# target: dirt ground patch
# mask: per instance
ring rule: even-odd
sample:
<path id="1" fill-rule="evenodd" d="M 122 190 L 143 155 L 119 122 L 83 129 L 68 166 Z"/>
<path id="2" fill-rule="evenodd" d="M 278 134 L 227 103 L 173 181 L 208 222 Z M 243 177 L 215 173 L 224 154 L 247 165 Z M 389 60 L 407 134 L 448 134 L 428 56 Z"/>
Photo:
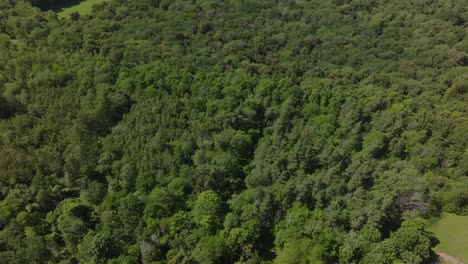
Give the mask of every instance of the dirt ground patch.
<path id="1" fill-rule="evenodd" d="M 465 264 L 456 258 L 447 254 L 443 253 L 437 253 L 441 262 L 441 263 L 450 264 Z"/>

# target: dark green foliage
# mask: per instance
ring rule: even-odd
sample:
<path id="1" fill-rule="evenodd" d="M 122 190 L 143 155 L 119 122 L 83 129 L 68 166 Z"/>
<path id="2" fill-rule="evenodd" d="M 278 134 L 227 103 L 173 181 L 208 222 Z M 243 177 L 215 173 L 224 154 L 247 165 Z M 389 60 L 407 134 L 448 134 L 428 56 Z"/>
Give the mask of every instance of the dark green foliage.
<path id="1" fill-rule="evenodd" d="M 0 263 L 399 263 L 429 263 L 433 255 L 431 248 L 438 241 L 425 230 L 425 218 L 437 217 L 442 210 L 467 215 L 468 137 L 467 91 L 468 51 L 466 0 L 433 1 L 257 1 L 111 0 L 94 7 L 90 15 L 75 14 L 61 20 L 54 11 L 75 1 L 11 0 L 0 2 Z"/>
<path id="2" fill-rule="evenodd" d="M 54 9 L 58 9 L 59 8 L 73 5 L 78 3 L 84 0 L 31 0 L 31 3 L 36 6 L 44 10 Z"/>
<path id="3" fill-rule="evenodd" d="M 468 214 L 468 186 L 465 182 L 464 184 L 458 184 L 454 186 L 447 186 L 444 191 L 440 191 L 439 195 L 442 204 L 445 211 L 457 214 L 466 215 Z"/>
<path id="4" fill-rule="evenodd" d="M 90 232 L 83 238 L 82 243 L 80 247 L 80 256 L 83 260 L 94 263 L 104 263 L 107 259 L 111 259 L 118 256 L 119 250 L 119 242 L 108 230 L 98 233 Z"/>
<path id="5" fill-rule="evenodd" d="M 216 263 L 226 263 L 226 256 L 225 258 L 226 251 L 226 247 L 223 238 L 215 236 L 208 236 L 202 238 L 197 244 L 192 254 L 194 259 L 199 263 L 215 264 Z"/>

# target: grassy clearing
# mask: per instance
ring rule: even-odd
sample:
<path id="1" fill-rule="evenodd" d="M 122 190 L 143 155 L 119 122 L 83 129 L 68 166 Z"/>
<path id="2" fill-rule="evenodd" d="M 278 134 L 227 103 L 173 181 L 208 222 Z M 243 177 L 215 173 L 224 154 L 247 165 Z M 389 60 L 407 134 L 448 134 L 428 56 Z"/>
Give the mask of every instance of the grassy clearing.
<path id="1" fill-rule="evenodd" d="M 58 16 L 68 18 L 71 13 L 76 12 L 80 13 L 80 15 L 86 15 L 91 13 L 93 5 L 101 3 L 106 1 L 108 0 L 84 0 L 78 4 L 70 7 L 64 8 L 58 12 Z"/>
<path id="2" fill-rule="evenodd" d="M 434 250 L 439 253 L 439 252 L 448 254 L 457 258 L 464 263 L 468 263 L 468 216 L 460 216 L 453 214 L 447 213 L 443 213 L 439 221 L 433 225 L 429 227 L 429 230 L 435 233 L 435 234 L 440 241 L 440 243 Z"/>

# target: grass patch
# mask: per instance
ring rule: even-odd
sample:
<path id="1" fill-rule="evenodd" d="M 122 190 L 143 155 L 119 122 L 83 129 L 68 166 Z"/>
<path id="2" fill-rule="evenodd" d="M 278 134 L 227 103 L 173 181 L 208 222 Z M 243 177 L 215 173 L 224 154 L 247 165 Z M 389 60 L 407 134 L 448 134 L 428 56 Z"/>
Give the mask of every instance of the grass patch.
<path id="1" fill-rule="evenodd" d="M 439 221 L 435 223 L 427 229 L 433 232 L 440 241 L 440 244 L 434 248 L 435 252 L 441 253 L 440 252 L 448 254 L 455 257 L 459 259 L 464 263 L 468 263 L 468 216 L 460 216 L 453 214 L 447 213 L 443 213 Z"/>
<path id="2" fill-rule="evenodd" d="M 78 12 L 81 15 L 87 15 L 91 13 L 93 5 L 107 1 L 109 0 L 83 0 L 78 4 L 68 7 L 61 9 L 58 13 L 59 17 L 66 18 L 68 18 L 70 14 L 74 12 Z"/>

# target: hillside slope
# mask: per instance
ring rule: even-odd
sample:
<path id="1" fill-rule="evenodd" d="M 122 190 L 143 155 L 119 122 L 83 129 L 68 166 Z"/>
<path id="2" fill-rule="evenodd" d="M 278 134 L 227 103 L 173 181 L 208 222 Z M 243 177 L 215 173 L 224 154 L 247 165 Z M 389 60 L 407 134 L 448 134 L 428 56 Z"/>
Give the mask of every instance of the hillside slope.
<path id="1" fill-rule="evenodd" d="M 468 13 L 465 0 L 432 1 L 372 0 L 293 1 L 239 0 L 216 1 L 116 0 L 97 5 L 89 16 L 73 16 L 64 20 L 52 11 L 43 12 L 22 0 L 0 2 L 0 201 L 0 263 L 430 263 L 435 256 L 431 248 L 439 242 L 426 228 L 426 220 L 446 212 L 468 215 L 468 99 Z"/>

